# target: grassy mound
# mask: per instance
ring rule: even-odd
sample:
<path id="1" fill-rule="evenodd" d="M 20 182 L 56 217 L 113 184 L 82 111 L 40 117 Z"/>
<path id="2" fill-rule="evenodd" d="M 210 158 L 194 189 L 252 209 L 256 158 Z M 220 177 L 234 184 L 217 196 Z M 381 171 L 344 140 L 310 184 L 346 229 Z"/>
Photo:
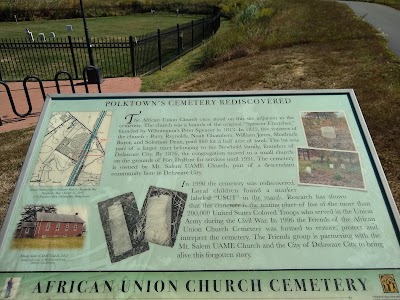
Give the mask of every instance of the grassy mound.
<path id="1" fill-rule="evenodd" d="M 286 89 L 326 89 L 353 88 L 356 94 L 396 201 L 400 207 L 400 140 L 396 138 L 400 133 L 400 128 L 393 124 L 400 124 L 400 109 L 397 104 L 400 100 L 400 61 L 387 47 L 387 42 L 380 33 L 354 15 L 346 5 L 328 1 L 304 0 L 272 0 L 267 3 L 272 13 L 241 24 L 236 20 L 228 26 L 224 26 L 211 41 L 200 49 L 160 72 L 143 79 L 143 91 L 192 91 Z"/>

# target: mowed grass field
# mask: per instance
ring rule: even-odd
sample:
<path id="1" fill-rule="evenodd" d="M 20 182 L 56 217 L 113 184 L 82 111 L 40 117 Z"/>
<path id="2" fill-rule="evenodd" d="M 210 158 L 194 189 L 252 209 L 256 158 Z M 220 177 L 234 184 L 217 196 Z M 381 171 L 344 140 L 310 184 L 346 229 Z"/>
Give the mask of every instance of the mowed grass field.
<path id="1" fill-rule="evenodd" d="M 81 236 L 79 237 L 69 237 L 47 238 L 14 238 L 11 247 L 14 249 L 26 249 L 24 250 L 31 249 L 79 249 L 83 248 L 85 236 Z"/>
<path id="2" fill-rule="evenodd" d="M 163 29 L 175 26 L 179 23 L 180 24 L 191 22 L 193 20 L 201 19 L 204 16 L 198 15 L 181 15 L 178 17 L 174 14 L 158 12 L 153 15 L 150 13 L 120 16 L 88 18 L 87 21 L 90 37 L 120 37 L 139 36 L 145 34 L 154 32 L 158 29 Z M 57 37 L 65 37 L 69 36 L 76 37 L 84 37 L 83 19 L 63 19 L 61 20 L 43 20 L 24 22 L 0 22 L 0 40 L 3 38 L 26 38 L 25 28 L 28 28 L 33 34 L 35 39 L 38 38 L 39 33 L 44 33 L 48 39 L 50 32 L 54 32 Z M 68 33 L 66 30 L 66 25 L 72 25 L 73 31 Z"/>

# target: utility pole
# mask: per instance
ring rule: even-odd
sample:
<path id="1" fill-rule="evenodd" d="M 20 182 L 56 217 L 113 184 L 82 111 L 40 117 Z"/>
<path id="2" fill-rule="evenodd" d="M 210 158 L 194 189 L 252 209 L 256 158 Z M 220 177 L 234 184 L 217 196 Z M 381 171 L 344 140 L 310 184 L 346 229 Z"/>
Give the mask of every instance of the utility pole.
<path id="1" fill-rule="evenodd" d="M 90 65 L 94 67 L 87 70 L 88 83 L 93 84 L 102 83 L 103 81 L 102 70 L 100 66 L 95 66 L 92 47 L 89 35 L 88 26 L 87 28 L 86 16 L 83 4 L 83 0 L 80 0 L 80 7 L 83 20 L 84 29 L 85 33 L 86 44 L 87 46 Z"/>
<path id="2" fill-rule="evenodd" d="M 92 49 L 89 34 L 88 28 L 87 27 L 86 16 L 83 4 L 83 0 L 80 0 L 80 6 L 83 20 L 83 24 L 85 33 L 86 42 L 88 50 L 90 65 L 94 66 L 93 52 Z"/>

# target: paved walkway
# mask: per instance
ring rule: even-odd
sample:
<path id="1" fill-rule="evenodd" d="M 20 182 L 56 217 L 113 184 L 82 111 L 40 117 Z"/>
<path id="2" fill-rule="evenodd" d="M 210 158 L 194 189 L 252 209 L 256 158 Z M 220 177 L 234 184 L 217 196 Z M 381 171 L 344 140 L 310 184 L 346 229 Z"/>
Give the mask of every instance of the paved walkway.
<path id="1" fill-rule="evenodd" d="M 32 104 L 32 114 L 29 115 L 23 118 L 16 116 L 13 112 L 4 87 L 0 84 L 0 117 L 3 123 L 0 127 L 0 133 L 30 127 L 36 124 L 40 114 L 43 104 L 43 98 L 38 82 L 28 82 L 27 86 L 28 88 Z M 107 78 L 101 85 L 101 89 L 102 93 L 122 93 L 139 92 L 141 87 L 141 82 L 140 78 L 133 78 L 123 77 L 121 78 Z M 17 112 L 21 114 L 26 113 L 28 109 L 26 98 L 22 82 L 10 82 L 12 83 L 7 83 L 10 88 L 15 104 Z M 46 94 L 57 94 L 56 86 L 54 81 L 45 81 L 43 83 Z M 60 81 L 60 87 L 61 93 L 68 94 L 72 94 L 72 92 L 69 81 Z M 77 94 L 85 94 L 85 87 L 82 81 L 74 81 L 75 89 Z M 97 85 L 93 84 L 89 86 L 89 93 L 97 93 Z"/>
<path id="2" fill-rule="evenodd" d="M 399 32 L 400 28 L 400 11 L 390 7 L 378 4 L 353 1 L 338 1 L 349 6 L 355 13 L 387 36 L 389 48 L 400 57 L 400 36 Z"/>

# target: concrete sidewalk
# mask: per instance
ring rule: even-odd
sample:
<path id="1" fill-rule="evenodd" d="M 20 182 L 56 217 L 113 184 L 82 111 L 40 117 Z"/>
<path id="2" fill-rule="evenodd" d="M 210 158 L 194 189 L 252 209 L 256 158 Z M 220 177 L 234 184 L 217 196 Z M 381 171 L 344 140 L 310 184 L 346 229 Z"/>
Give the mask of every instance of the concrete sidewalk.
<path id="1" fill-rule="evenodd" d="M 381 32 L 387 36 L 388 44 L 389 48 L 398 56 L 400 57 L 400 37 L 399 33 L 400 23 L 400 11 L 395 9 L 394 8 L 379 4 L 353 1 L 338 1 L 341 3 L 348 5 L 358 16 L 364 18 L 362 19 L 374 26 L 377 30 Z"/>
<path id="2" fill-rule="evenodd" d="M 29 115 L 23 118 L 16 116 L 12 110 L 5 88 L 0 84 L 0 117 L 3 123 L 0 127 L 0 133 L 20 129 L 27 128 L 35 125 L 39 117 L 44 101 L 38 82 L 28 82 L 27 85 L 32 105 L 32 113 Z M 120 77 L 122 78 L 107 78 L 101 85 L 101 89 L 102 93 L 122 93 L 139 92 L 141 87 L 141 82 L 140 78 Z M 23 114 L 27 112 L 28 108 L 26 97 L 22 82 L 12 82 L 7 83 L 11 91 L 13 97 L 17 112 Z M 57 94 L 56 86 L 54 81 L 44 81 L 43 84 L 46 95 L 49 94 Z M 72 92 L 69 81 L 60 81 L 60 89 L 62 94 L 72 94 Z M 85 86 L 83 85 L 83 81 L 74 81 L 74 83 L 76 94 L 85 94 Z M 98 85 L 92 84 L 89 87 L 89 93 L 98 93 L 97 86 Z"/>

